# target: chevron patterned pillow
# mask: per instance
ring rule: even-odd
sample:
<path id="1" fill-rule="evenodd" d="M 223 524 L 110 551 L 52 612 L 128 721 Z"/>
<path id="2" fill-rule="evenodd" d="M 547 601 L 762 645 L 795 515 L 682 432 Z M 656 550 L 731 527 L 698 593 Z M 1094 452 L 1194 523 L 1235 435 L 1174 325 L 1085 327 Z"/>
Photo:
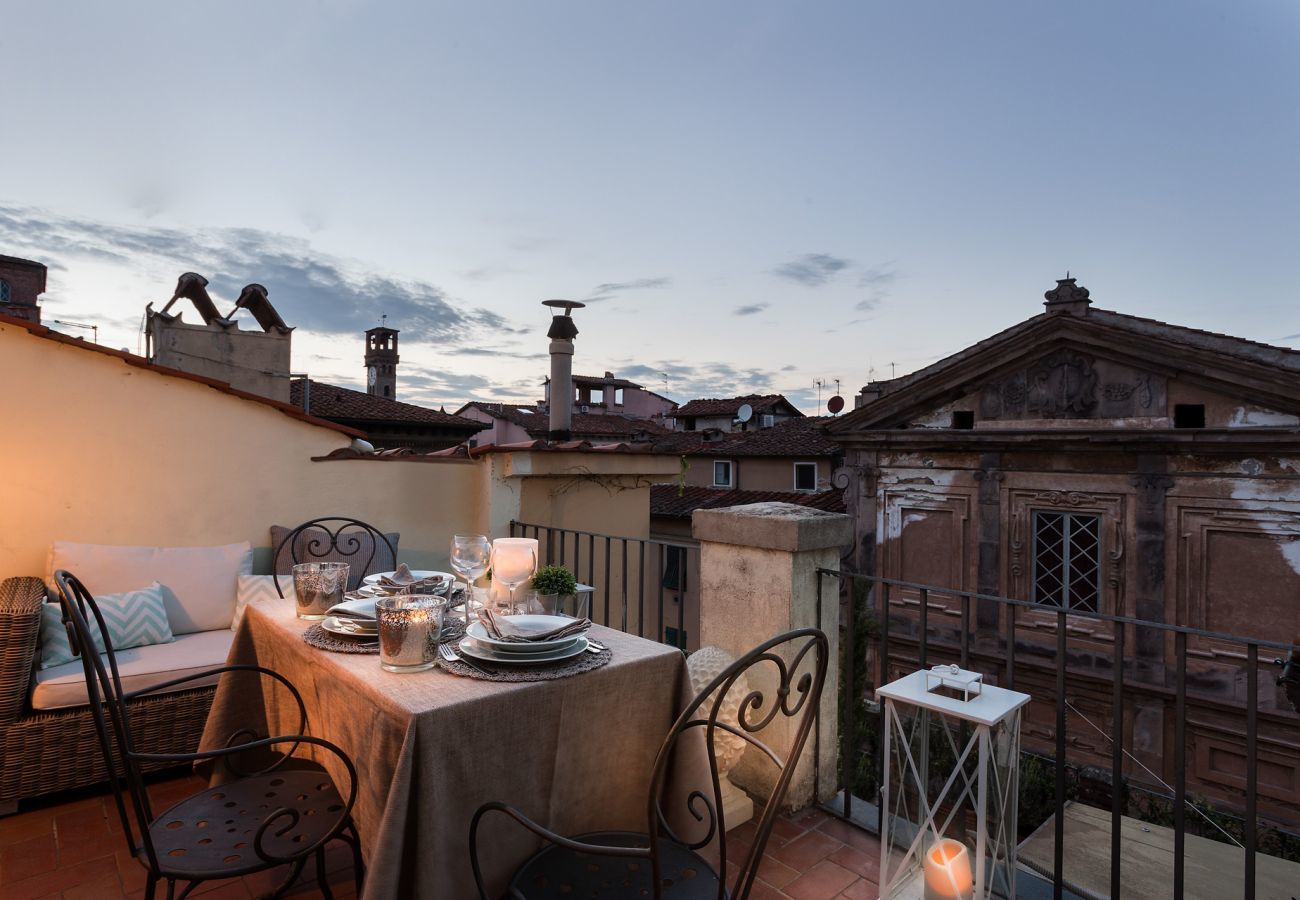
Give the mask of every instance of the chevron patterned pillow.
<path id="1" fill-rule="evenodd" d="M 147 588 L 96 597 L 95 601 L 105 621 L 115 651 L 147 645 L 172 642 L 174 637 L 167 619 L 162 587 L 157 581 Z M 61 604 L 48 602 L 42 605 L 40 669 L 45 669 L 78 659 L 72 654 L 67 631 L 63 624 Z M 96 647 L 102 654 L 105 645 L 93 615 L 88 623 L 95 640 Z"/>

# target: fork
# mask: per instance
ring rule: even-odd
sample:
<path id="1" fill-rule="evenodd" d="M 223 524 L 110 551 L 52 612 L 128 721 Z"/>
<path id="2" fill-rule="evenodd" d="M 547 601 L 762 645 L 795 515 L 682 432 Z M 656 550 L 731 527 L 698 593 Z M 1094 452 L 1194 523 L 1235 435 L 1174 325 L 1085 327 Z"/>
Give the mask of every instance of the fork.
<path id="1" fill-rule="evenodd" d="M 483 674 L 488 674 L 485 670 L 457 654 L 450 643 L 441 643 L 438 649 L 439 655 L 445 660 L 449 662 L 459 662 Z"/>

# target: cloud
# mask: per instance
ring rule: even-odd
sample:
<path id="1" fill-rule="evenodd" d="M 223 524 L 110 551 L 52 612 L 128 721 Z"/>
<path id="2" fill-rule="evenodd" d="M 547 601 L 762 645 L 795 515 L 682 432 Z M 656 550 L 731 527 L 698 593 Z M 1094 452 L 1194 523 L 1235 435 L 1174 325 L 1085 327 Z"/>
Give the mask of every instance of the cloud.
<path id="1" fill-rule="evenodd" d="M 636 363 L 631 360 L 621 360 L 613 367 L 619 376 L 641 383 L 649 390 L 665 394 L 680 402 L 695 398 L 738 396 L 753 393 L 771 393 L 776 373 L 763 370 L 742 370 L 725 363 L 698 363 L 679 360 L 668 360 L 650 364 Z M 666 375 L 668 384 L 663 384 Z"/>
<path id="2" fill-rule="evenodd" d="M 791 280 L 808 287 L 820 287 L 829 282 L 832 277 L 852 265 L 850 260 L 823 253 L 813 253 L 804 255 L 796 259 L 778 266 L 774 271 L 777 276 Z"/>
<path id="3" fill-rule="evenodd" d="M 853 307 L 860 312 L 868 312 L 877 308 L 891 293 L 891 287 L 898 278 L 898 274 L 893 263 L 888 263 L 864 268 L 858 277 L 858 286 L 867 290 L 867 296 L 857 302 Z"/>
<path id="4" fill-rule="evenodd" d="M 765 302 L 761 303 L 740 306 L 733 310 L 733 315 L 740 316 L 749 316 L 757 314 L 767 309 L 771 305 Z"/>
<path id="5" fill-rule="evenodd" d="M 322 334 L 356 334 L 375 325 L 385 313 L 391 325 L 448 347 L 476 342 L 487 328 L 499 333 L 525 333 L 491 310 L 463 306 L 434 284 L 375 273 L 354 262 L 333 257 L 314 248 L 308 241 L 252 228 L 189 231 L 173 228 L 123 226 L 60 216 L 35 209 L 0 205 L 0 243 L 30 250 L 43 258 L 84 257 L 113 262 L 137 270 L 143 267 L 176 273 L 194 270 L 210 278 L 209 288 L 222 312 L 229 308 L 245 284 L 255 282 L 267 286 L 271 301 L 288 324 Z M 159 300 L 170 296 L 171 283 L 159 286 Z"/>
<path id="6" fill-rule="evenodd" d="M 660 276 L 661 277 L 644 278 L 621 282 L 610 282 L 596 285 L 584 302 L 593 303 L 609 300 L 629 291 L 666 288 L 672 284 L 671 278 Z"/>
<path id="7" fill-rule="evenodd" d="M 1300 333 L 1289 335 L 1276 339 L 1275 343 L 1278 343 L 1292 341 L 1300 339 Z"/>
<path id="8" fill-rule="evenodd" d="M 797 366 L 793 364 L 788 364 L 781 367 L 780 372 L 789 372 L 797 370 Z"/>

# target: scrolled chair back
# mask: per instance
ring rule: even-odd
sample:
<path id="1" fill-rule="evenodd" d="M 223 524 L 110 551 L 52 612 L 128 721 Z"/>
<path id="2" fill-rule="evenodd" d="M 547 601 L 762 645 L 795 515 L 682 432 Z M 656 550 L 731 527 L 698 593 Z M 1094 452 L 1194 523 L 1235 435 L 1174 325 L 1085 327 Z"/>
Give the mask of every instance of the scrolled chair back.
<path id="1" fill-rule="evenodd" d="M 276 575 L 288 574 L 292 566 L 301 563 L 338 561 L 350 564 L 348 589 L 355 589 L 365 575 L 375 572 L 396 569 L 397 553 L 393 542 L 379 529 L 365 522 L 347 517 L 321 517 L 304 522 L 288 532 L 274 549 L 272 566 Z M 279 578 L 274 578 L 276 590 L 283 596 Z"/>
<path id="2" fill-rule="evenodd" d="M 830 643 L 820 629 L 802 628 L 778 635 L 750 650 L 726 668 L 702 689 L 675 722 L 656 758 L 648 809 L 651 848 L 664 838 L 697 852 L 717 840 L 718 898 L 749 896 L 773 824 L 815 721 L 826 677 Z M 726 829 L 722 789 L 714 737 L 721 733 L 737 736 L 778 769 L 769 798 L 756 813 L 756 833 L 728 891 Z M 686 815 L 692 820 L 684 829 L 672 827 L 664 793 L 678 743 L 702 733 L 705 742 L 711 782 L 708 790 L 694 789 L 684 799 Z M 759 736 L 764 730 L 778 725 L 789 742 L 784 758 Z M 738 696 L 735 722 L 723 721 L 720 715 L 734 695 Z M 654 885 L 662 884 L 658 853 L 652 856 Z"/>
<path id="3" fill-rule="evenodd" d="M 60 599 L 63 623 L 68 633 L 71 650 L 82 662 L 90 710 L 101 751 L 104 756 L 118 812 L 128 841 L 134 846 L 133 828 L 138 830 L 150 859 L 154 859 L 154 848 L 150 840 L 148 825 L 153 815 L 140 767 L 135 757 L 127 706 L 107 624 L 91 593 L 74 574 L 59 569 L 54 576 Z M 100 654 L 90 625 L 94 621 L 105 651 Z M 69 752 L 77 752 L 77 748 L 69 748 Z"/>

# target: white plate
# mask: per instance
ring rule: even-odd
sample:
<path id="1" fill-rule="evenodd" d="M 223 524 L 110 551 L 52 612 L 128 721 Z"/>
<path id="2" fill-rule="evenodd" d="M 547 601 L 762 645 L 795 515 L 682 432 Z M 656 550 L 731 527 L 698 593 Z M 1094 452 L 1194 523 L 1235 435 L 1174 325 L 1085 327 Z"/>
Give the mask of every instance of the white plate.
<path id="1" fill-rule="evenodd" d="M 472 621 L 467 628 L 467 635 L 487 649 L 507 653 L 525 653 L 530 654 L 543 650 L 552 650 L 567 647 L 575 635 L 544 641 L 503 641 L 490 636 L 481 622 Z M 565 617 L 542 615 L 516 615 L 504 617 L 509 623 L 526 632 L 544 632 L 556 629 L 574 621 Z"/>
<path id="2" fill-rule="evenodd" d="M 479 641 L 475 641 L 477 648 L 487 653 L 498 653 L 511 656 L 527 657 L 539 654 L 552 653 L 562 649 L 566 649 L 578 640 L 581 635 L 574 635 L 560 641 L 557 646 L 548 646 L 549 642 L 540 647 L 535 646 L 534 643 L 515 643 L 510 645 L 511 649 L 507 651 L 496 651 L 492 646 Z"/>
<path id="3" fill-rule="evenodd" d="M 328 616 L 320 622 L 323 629 L 333 634 L 349 637 L 377 640 L 378 636 L 377 629 L 373 631 L 355 631 L 345 628 L 341 623 L 341 618 L 333 616 Z"/>
<path id="4" fill-rule="evenodd" d="M 447 572 L 432 570 L 411 570 L 411 574 L 418 580 L 439 576 L 449 580 L 457 580 L 456 576 Z M 395 571 L 389 571 L 367 575 L 362 579 L 362 583 L 369 585 L 378 583 L 382 577 L 395 575 Z"/>
<path id="5" fill-rule="evenodd" d="M 469 638 L 463 638 L 458 646 L 462 654 L 473 659 L 500 665 L 532 665 L 563 661 L 579 655 L 587 650 L 588 644 L 585 637 L 579 636 L 573 645 L 544 653 L 528 654 L 506 654 L 498 653 Z"/>

